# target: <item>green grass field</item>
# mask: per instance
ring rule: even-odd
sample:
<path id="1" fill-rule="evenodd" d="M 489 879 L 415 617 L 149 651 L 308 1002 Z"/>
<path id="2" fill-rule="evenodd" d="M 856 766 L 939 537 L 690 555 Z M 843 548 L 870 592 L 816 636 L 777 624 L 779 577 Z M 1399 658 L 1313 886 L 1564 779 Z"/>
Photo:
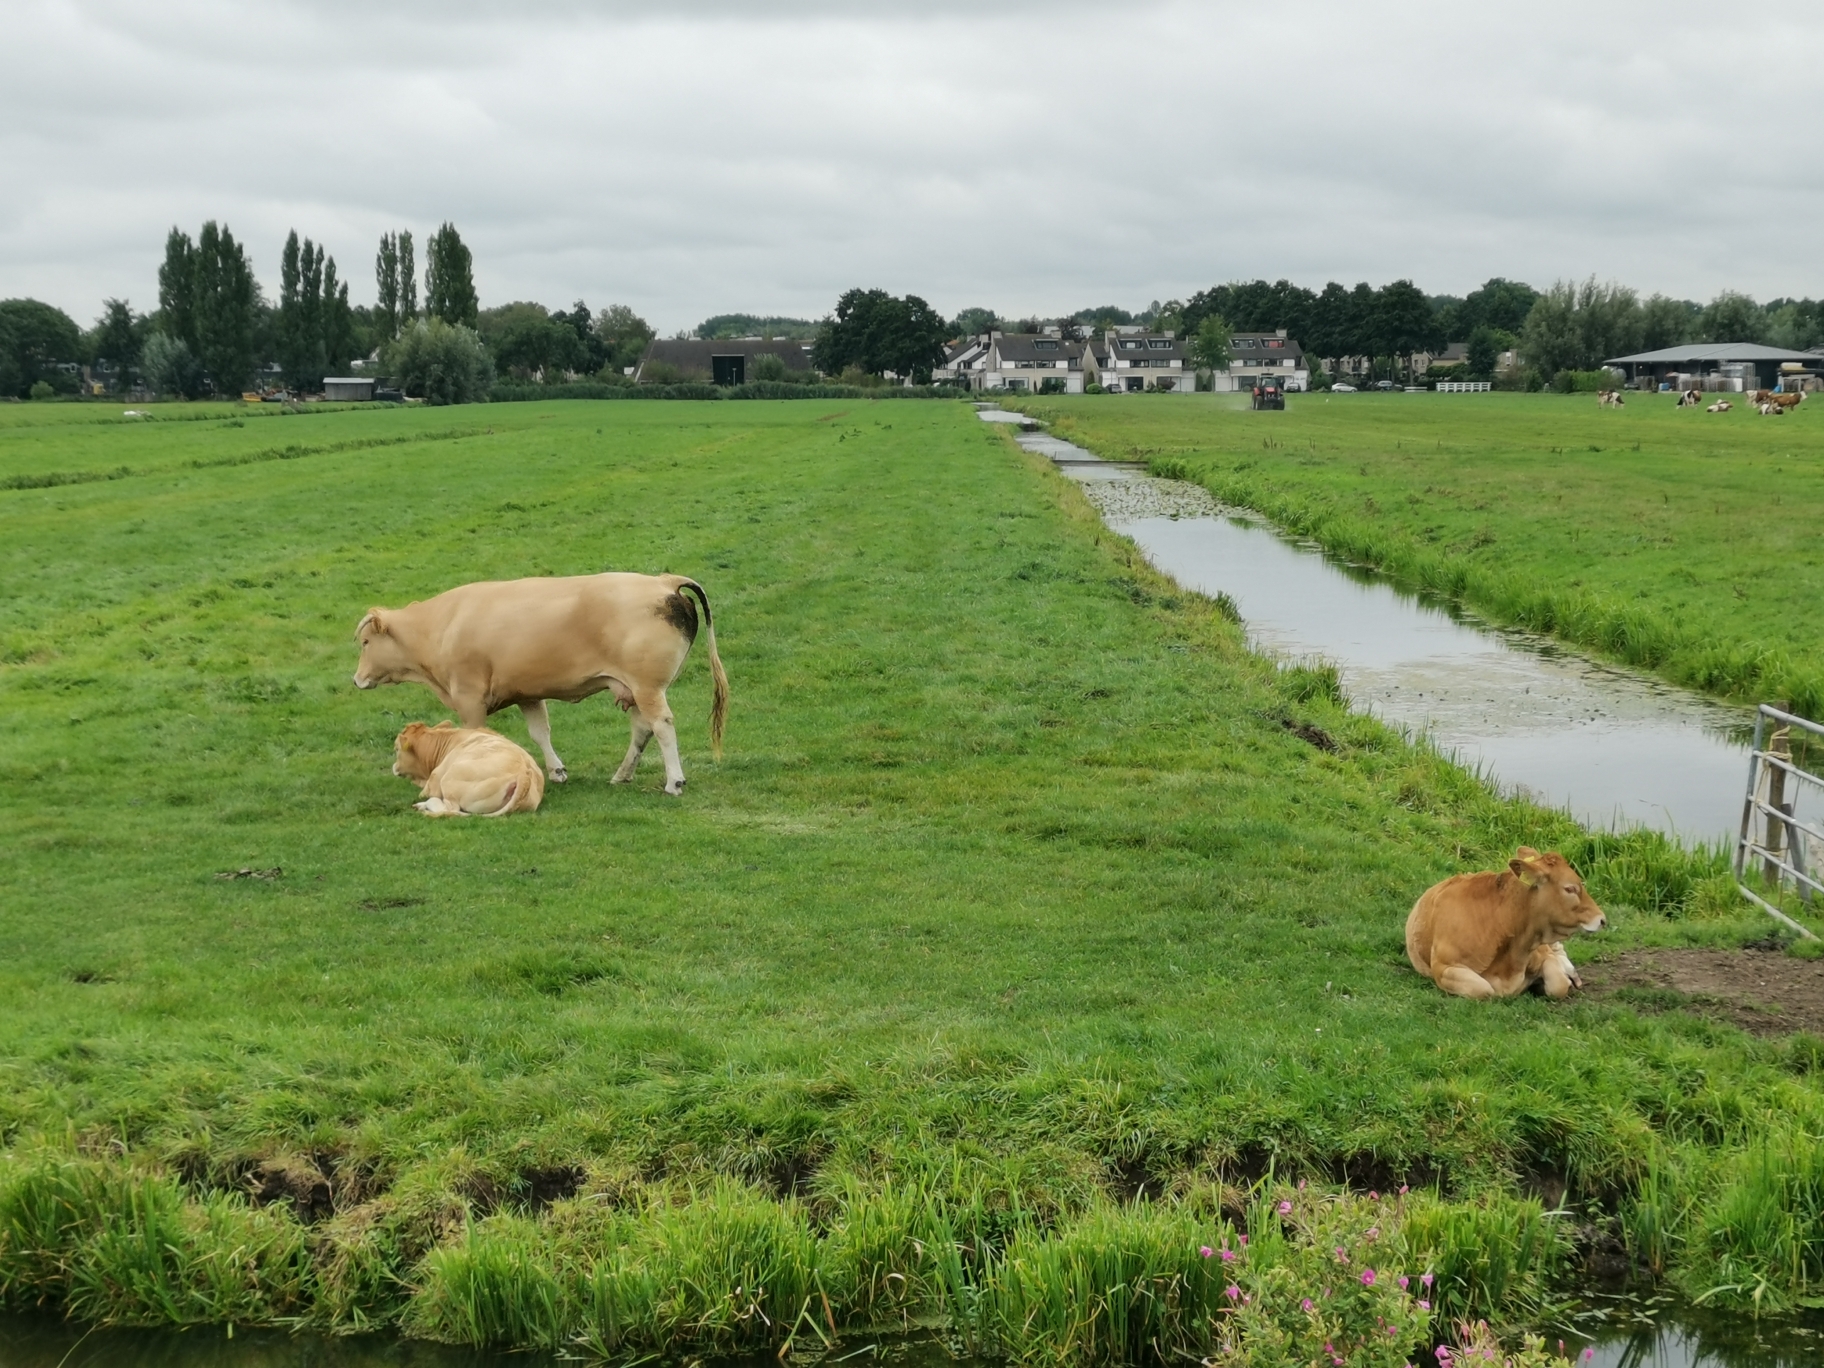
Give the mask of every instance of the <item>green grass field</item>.
<path id="1" fill-rule="evenodd" d="M 1535 1316 L 1561 1283 L 1567 1226 L 1526 1193 L 1564 1178 L 1578 1210 L 1693 1287 L 1780 1304 L 1824 1285 L 1822 1045 L 1608 1003 L 1448 1001 L 1403 963 L 1404 914 L 1428 883 L 1535 843 L 1578 859 L 1618 928 L 1595 955 L 1645 943 L 1731 944 L 1761 934 L 1714 860 L 1645 835 L 1601 838 L 1512 800 L 1340 706 L 1321 671 L 1275 671 L 1209 603 L 1176 592 L 1097 522 L 1073 486 L 950 403 L 515 404 L 282 417 L 180 407 L 129 423 L 85 405 L 0 407 L 0 475 L 128 470 L 117 479 L 0 490 L 0 809 L 6 865 L 0 958 L 0 1298 L 102 1319 L 392 1325 L 443 1339 L 590 1344 L 604 1353 L 770 1346 L 884 1321 L 937 1317 L 984 1351 L 1077 1362 L 1299 1341 L 1298 1290 L 1315 1290 L 1339 1223 L 1383 1229 L 1382 1266 L 1438 1271 L 1437 1312 Z M 706 667 L 694 656 L 673 692 L 690 789 L 667 799 L 655 755 L 632 786 L 609 787 L 626 724 L 601 698 L 552 715 L 571 777 L 532 818 L 428 822 L 388 766 L 397 729 L 444 715 L 424 689 L 354 690 L 352 629 L 363 612 L 470 580 L 615 568 L 691 573 L 707 586 L 734 692 L 725 760 L 708 758 Z M 1197 1250 L 1243 1218 L 1256 1239 L 1237 1276 L 1297 1324 L 1243 1323 Z M 1302 1177 L 1382 1194 L 1272 1217 L 1247 1188 Z M 1336 1314 L 1403 1316 L 1393 1364 L 1427 1333 L 1407 1300 Z M 1110 417 L 1193 422 L 1203 406 L 1109 404 Z M 1287 724 L 1327 728 L 1340 748 L 1321 752 Z M 1251 415 L 1210 415 L 1252 438 Z"/>
<path id="2" fill-rule="evenodd" d="M 1816 396 L 1781 418 L 1765 418 L 1739 405 L 1727 415 L 1677 408 L 1671 395 L 1629 394 L 1621 410 L 1600 409 L 1593 395 L 1427 394 L 1290 395 L 1285 412 L 1242 412 L 1228 396 L 1031 400 L 1022 406 L 1057 420 L 1059 433 L 1107 456 L 1140 456 L 1202 482 L 1220 498 L 1256 509 L 1346 557 L 1475 607 L 1500 622 L 1551 633 L 1699 689 L 1753 701 L 1788 698 L 1813 717 L 1824 717 L 1824 401 Z"/>

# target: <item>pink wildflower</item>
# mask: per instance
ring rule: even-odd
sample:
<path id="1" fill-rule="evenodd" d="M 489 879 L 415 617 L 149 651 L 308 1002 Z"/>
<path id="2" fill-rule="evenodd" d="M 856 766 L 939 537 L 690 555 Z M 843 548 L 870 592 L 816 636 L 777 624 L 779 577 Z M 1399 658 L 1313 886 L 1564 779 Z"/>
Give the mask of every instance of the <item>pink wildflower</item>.
<path id="1" fill-rule="evenodd" d="M 1339 1262 L 1347 1262 L 1348 1258 L 1347 1252 L 1345 1248 L 1339 1246 L 1335 1248 L 1335 1255 Z"/>
<path id="2" fill-rule="evenodd" d="M 1378 1191 L 1371 1190 L 1369 1196 L 1371 1201 L 1379 1201 L 1379 1195 Z"/>
<path id="3" fill-rule="evenodd" d="M 1234 1261 L 1237 1256 L 1234 1252 L 1226 1248 L 1220 1251 L 1222 1261 L 1226 1263 Z"/>
<path id="4" fill-rule="evenodd" d="M 1410 1280 L 1407 1276 L 1401 1275 L 1397 1280 L 1398 1285 L 1402 1291 L 1408 1289 Z"/>
<path id="5" fill-rule="evenodd" d="M 1380 1233 L 1378 1225 L 1368 1228 L 1365 1238 L 1371 1241 L 1377 1239 Z"/>
<path id="6" fill-rule="evenodd" d="M 1282 1200 L 1278 1206 L 1278 1211 L 1282 1216 L 1291 1214 L 1293 1208 L 1293 1203 L 1289 1200 Z"/>
<path id="7" fill-rule="evenodd" d="M 1399 1195 L 1403 1196 L 1408 1194 L 1410 1189 L 1408 1185 L 1402 1185 L 1399 1189 Z"/>
<path id="8" fill-rule="evenodd" d="M 1200 1257 L 1207 1259 L 1212 1257 L 1214 1250 L 1209 1246 L 1205 1245 L 1200 1247 Z"/>
<path id="9" fill-rule="evenodd" d="M 1376 1281 L 1377 1276 L 1375 1271 L 1372 1267 L 1368 1267 L 1360 1276 L 1360 1281 L 1365 1286 L 1372 1286 Z"/>
<path id="10" fill-rule="evenodd" d="M 1246 1247 L 1249 1241 L 1249 1237 L 1245 1234 L 1241 1234 L 1239 1237 L 1239 1242 L 1241 1246 Z"/>
<path id="11" fill-rule="evenodd" d="M 1421 1310 L 1429 1312 L 1431 1308 L 1430 1301 L 1421 1299 L 1417 1304 Z"/>
<path id="12" fill-rule="evenodd" d="M 1302 1300 L 1300 1305 L 1302 1311 L 1309 1313 L 1314 1310 L 1314 1302 L 1308 1297 Z"/>
<path id="13" fill-rule="evenodd" d="M 1428 1289 L 1433 1285 L 1434 1277 L 1433 1273 L 1428 1272 L 1423 1274 L 1420 1281 L 1423 1287 Z"/>
<path id="14" fill-rule="evenodd" d="M 1237 1299 L 1241 1296 L 1241 1292 L 1238 1286 L 1231 1284 L 1225 1290 L 1225 1295 L 1232 1301 Z"/>

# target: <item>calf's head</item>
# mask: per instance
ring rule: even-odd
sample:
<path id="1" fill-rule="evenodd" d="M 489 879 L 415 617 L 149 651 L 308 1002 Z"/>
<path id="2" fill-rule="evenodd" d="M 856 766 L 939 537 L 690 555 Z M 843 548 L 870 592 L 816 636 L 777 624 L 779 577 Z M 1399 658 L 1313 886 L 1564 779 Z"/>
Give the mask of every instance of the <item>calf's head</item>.
<path id="1" fill-rule="evenodd" d="M 421 722 L 410 722 L 396 738 L 393 772 L 395 776 L 407 778 L 422 783 L 437 765 L 443 749 L 441 734 L 452 730 L 450 724 L 445 721 L 432 728 Z"/>
<path id="2" fill-rule="evenodd" d="M 1523 845 L 1509 863 L 1508 870 L 1527 890 L 1527 905 L 1549 930 L 1549 939 L 1561 939 L 1578 931 L 1599 931 L 1606 928 L 1606 916 L 1589 895 L 1580 873 L 1558 852 L 1541 853 Z"/>
<path id="3" fill-rule="evenodd" d="M 365 615 L 357 627 L 355 635 L 361 654 L 352 680 L 359 689 L 370 689 L 378 685 L 407 681 L 412 664 L 408 653 L 388 629 L 386 610 L 374 607 Z"/>

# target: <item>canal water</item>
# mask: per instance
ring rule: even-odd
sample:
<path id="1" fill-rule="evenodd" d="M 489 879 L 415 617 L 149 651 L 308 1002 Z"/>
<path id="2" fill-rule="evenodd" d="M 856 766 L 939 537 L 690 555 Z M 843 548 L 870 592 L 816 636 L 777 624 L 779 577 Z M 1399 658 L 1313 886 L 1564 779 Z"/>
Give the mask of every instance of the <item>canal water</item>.
<path id="1" fill-rule="evenodd" d="M 43 1315 L 0 1315 L 0 1368 L 554 1368 L 580 1360 L 557 1353 L 462 1349 L 374 1335 L 340 1338 L 282 1331 L 238 1331 L 231 1339 L 220 1326 L 176 1330 L 82 1329 Z M 1815 1318 L 1760 1321 L 1669 1308 L 1654 1299 L 1627 1299 L 1628 1305 L 1607 1307 L 1608 1321 L 1561 1337 L 1568 1355 L 1583 1368 L 1815 1368 L 1824 1361 L 1824 1323 Z M 987 1361 L 953 1356 L 943 1340 L 928 1336 L 849 1336 L 829 1350 L 790 1355 L 789 1368 L 885 1368 L 999 1368 Z M 777 1368 L 777 1360 L 768 1355 L 740 1360 L 692 1359 L 701 1368 Z M 1555 1349 L 1561 1336 L 1553 1331 L 1547 1342 Z"/>
<path id="2" fill-rule="evenodd" d="M 1336 665 L 1352 704 L 1412 733 L 1423 733 L 1462 763 L 1548 806 L 1565 807 L 1592 827 L 1653 827 L 1694 843 L 1732 839 L 1740 820 L 1751 714 L 1632 672 L 1594 662 L 1541 637 L 1493 628 L 1452 605 L 1405 592 L 1374 572 L 1340 562 L 1309 542 L 1288 538 L 1253 512 L 1221 505 L 1197 484 L 1149 478 L 1136 464 L 1100 461 L 1086 450 L 1034 428 L 1022 415 L 983 411 L 984 420 L 1020 423 L 1016 440 L 1079 481 L 1110 527 L 1134 539 L 1152 564 L 1188 589 L 1233 600 L 1255 645 L 1284 660 L 1321 659 Z"/>

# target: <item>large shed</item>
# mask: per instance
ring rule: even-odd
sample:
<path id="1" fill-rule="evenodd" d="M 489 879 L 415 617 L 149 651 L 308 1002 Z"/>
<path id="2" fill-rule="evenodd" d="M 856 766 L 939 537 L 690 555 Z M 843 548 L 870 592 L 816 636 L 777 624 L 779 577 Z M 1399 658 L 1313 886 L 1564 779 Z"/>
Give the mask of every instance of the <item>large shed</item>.
<path id="1" fill-rule="evenodd" d="M 359 377 L 327 377 L 324 381 L 324 398 L 331 401 L 369 401 L 373 399 L 376 382 L 375 378 Z"/>
<path id="2" fill-rule="evenodd" d="M 1706 378 L 1712 376 L 1741 380 L 1745 389 L 1770 388 L 1779 383 L 1784 375 L 1816 374 L 1823 360 L 1817 353 L 1793 351 L 1752 343 L 1701 343 L 1672 347 L 1611 359 L 1605 364 L 1622 370 L 1630 382 L 1646 380 L 1654 384 L 1671 381 L 1672 377 Z"/>

